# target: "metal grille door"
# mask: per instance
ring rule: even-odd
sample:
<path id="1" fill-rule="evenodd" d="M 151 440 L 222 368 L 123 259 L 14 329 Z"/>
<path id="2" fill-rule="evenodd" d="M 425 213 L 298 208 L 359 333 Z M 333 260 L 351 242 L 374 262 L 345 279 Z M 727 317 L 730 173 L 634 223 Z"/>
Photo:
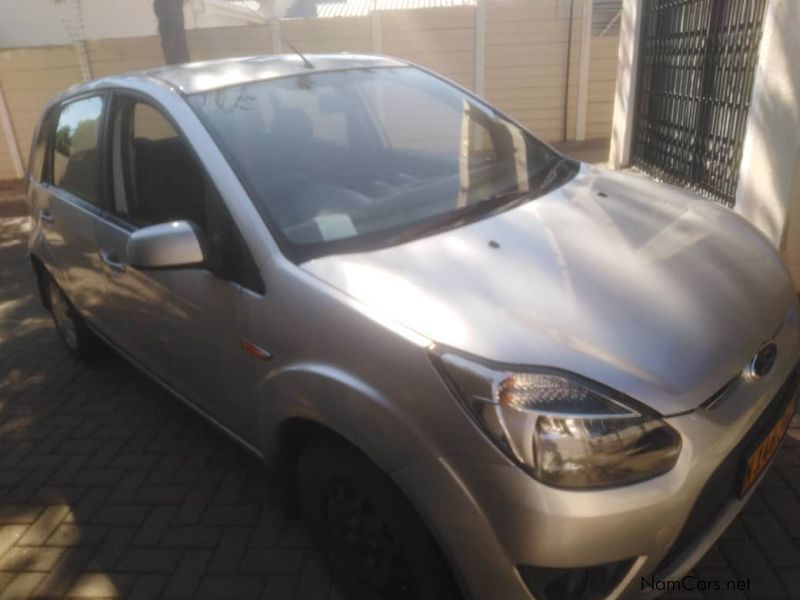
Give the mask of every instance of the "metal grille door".
<path id="1" fill-rule="evenodd" d="M 732 206 L 735 198 L 745 127 L 762 29 L 766 0 L 644 0 L 633 158 L 633 165 L 665 181 L 694 189 Z"/>

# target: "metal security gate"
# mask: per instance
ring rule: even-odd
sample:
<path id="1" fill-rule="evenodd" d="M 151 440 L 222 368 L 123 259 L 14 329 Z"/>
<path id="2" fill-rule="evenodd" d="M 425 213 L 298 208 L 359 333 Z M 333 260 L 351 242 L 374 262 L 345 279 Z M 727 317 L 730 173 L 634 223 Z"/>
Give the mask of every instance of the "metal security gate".
<path id="1" fill-rule="evenodd" d="M 730 206 L 734 203 L 747 116 L 761 36 L 766 0 L 644 0 L 633 152 L 633 165 L 665 181 L 697 190 Z"/>

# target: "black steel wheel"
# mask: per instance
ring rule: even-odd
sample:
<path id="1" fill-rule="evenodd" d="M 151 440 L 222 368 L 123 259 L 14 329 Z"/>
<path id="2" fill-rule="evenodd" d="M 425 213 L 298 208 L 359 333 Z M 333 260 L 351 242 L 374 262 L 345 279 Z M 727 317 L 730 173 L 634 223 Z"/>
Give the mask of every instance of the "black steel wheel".
<path id="1" fill-rule="evenodd" d="M 301 509 L 319 545 L 329 562 L 335 579 L 350 600 L 437 600 L 456 599 L 460 596 L 443 556 L 425 525 L 388 476 L 358 452 L 338 440 L 324 439 L 311 444 L 299 457 L 297 469 L 297 494 Z"/>

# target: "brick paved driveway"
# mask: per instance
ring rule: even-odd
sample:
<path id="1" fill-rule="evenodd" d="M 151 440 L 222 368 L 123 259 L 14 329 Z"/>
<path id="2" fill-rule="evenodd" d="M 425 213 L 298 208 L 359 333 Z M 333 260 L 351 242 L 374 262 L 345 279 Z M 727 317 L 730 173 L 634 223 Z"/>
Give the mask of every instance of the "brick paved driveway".
<path id="1" fill-rule="evenodd" d="M 0 218 L 0 600 L 34 597 L 237 598 L 339 598 L 300 521 L 286 517 L 271 499 L 269 480 L 254 460 L 120 359 L 112 358 L 98 366 L 81 366 L 68 357 L 38 301 L 24 253 L 24 220 L 8 218 Z M 748 507 L 696 570 L 697 577 L 712 579 L 751 578 L 751 593 L 724 596 L 728 598 L 800 598 L 800 427 L 797 421 L 773 468 Z"/>

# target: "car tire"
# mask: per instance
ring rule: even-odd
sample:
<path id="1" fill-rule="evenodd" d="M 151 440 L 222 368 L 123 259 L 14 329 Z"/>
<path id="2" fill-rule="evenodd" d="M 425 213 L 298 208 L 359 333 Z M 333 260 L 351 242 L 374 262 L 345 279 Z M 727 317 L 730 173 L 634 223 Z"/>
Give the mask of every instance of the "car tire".
<path id="1" fill-rule="evenodd" d="M 330 566 L 335 580 L 349 600 L 456 600 L 461 596 L 439 548 L 420 517 L 388 476 L 356 450 L 337 440 L 324 438 L 311 443 L 300 456 L 297 463 L 296 488 L 300 509 Z"/>
<path id="2" fill-rule="evenodd" d="M 63 291 L 49 275 L 44 275 L 44 285 L 47 295 L 47 303 L 58 335 L 71 354 L 82 361 L 90 361 L 98 358 L 104 354 L 105 347 L 103 343 L 89 328 L 77 312 Z"/>

